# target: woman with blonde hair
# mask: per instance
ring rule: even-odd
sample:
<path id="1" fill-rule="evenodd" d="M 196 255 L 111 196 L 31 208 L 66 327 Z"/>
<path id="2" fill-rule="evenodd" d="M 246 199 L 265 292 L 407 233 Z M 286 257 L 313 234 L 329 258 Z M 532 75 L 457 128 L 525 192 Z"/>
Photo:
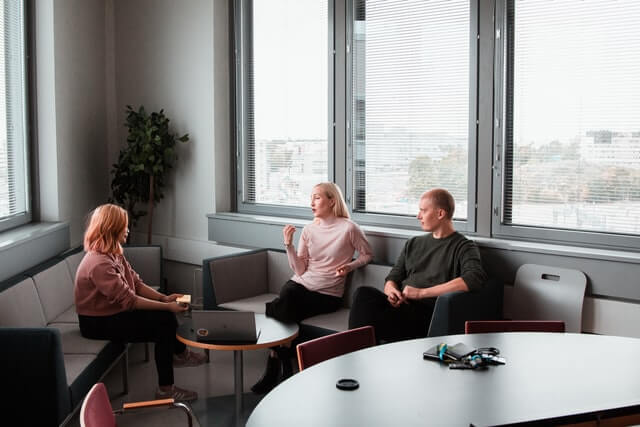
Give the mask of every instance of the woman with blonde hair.
<path id="1" fill-rule="evenodd" d="M 87 338 L 127 342 L 155 342 L 154 354 L 159 383 L 155 398 L 171 398 L 182 401 L 191 401 L 197 398 L 196 392 L 174 386 L 173 367 L 194 366 L 204 363 L 204 355 L 194 353 L 176 339 L 177 322 L 174 314 L 187 310 L 189 306 L 179 304 L 175 301 L 181 294 L 165 295 L 146 285 L 124 257 L 122 245 L 128 236 L 128 216 L 125 210 L 112 204 L 98 206 L 92 213 L 84 237 L 84 248 L 86 253 L 77 270 L 74 291 L 75 304 L 82 336 Z"/>
<path id="2" fill-rule="evenodd" d="M 350 218 L 348 210 L 340 189 L 336 184 L 329 182 L 314 185 L 311 196 L 311 208 L 314 218 L 313 222 L 303 228 L 296 251 L 292 241 L 296 228 L 292 225 L 286 225 L 283 230 L 283 237 L 289 264 L 294 273 L 291 279 L 283 285 L 279 297 L 266 304 L 265 315 L 287 323 L 298 322 L 306 318 L 335 311 L 341 306 L 346 277 L 349 272 L 370 262 L 372 258 L 372 250 L 363 232 Z M 292 374 L 289 351 L 286 347 L 278 347 L 271 350 L 266 370 L 262 377 L 251 389 L 256 393 L 264 393 L 269 391 L 281 380 Z M 352 259 L 356 250 L 359 255 L 357 259 Z"/>

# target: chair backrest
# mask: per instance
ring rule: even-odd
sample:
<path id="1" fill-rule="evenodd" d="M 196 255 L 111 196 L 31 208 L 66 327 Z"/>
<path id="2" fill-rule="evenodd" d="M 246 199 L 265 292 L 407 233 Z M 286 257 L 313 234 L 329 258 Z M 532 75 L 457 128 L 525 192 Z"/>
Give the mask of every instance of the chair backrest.
<path id="1" fill-rule="evenodd" d="M 320 362 L 348 353 L 376 345 L 374 328 L 371 325 L 340 332 L 314 339 L 297 345 L 297 350 L 298 362 L 300 371 Z"/>
<path id="2" fill-rule="evenodd" d="M 564 320 L 566 327 L 566 331 L 578 333 L 582 332 L 582 315 L 583 303 L 586 286 L 586 277 L 581 271 L 531 264 L 524 264 L 518 269 L 514 283 L 512 315 L 512 320 Z"/>
<path id="3" fill-rule="evenodd" d="M 162 278 L 162 247 L 155 245 L 145 245 L 137 246 L 126 246 L 123 248 L 125 257 L 132 267 L 146 284 L 153 287 L 163 287 Z"/>
<path id="4" fill-rule="evenodd" d="M 99 382 L 92 387 L 85 398 L 81 407 L 80 416 L 80 421 L 81 427 L 116 427 L 115 417 L 112 411 L 111 405 L 106 388 L 103 383 Z"/>
<path id="5" fill-rule="evenodd" d="M 519 320 L 498 320 L 494 321 L 465 321 L 465 334 L 501 332 L 558 332 L 560 333 L 565 332 L 565 325 L 564 321 L 545 320 L 535 320 L 531 321 Z"/>

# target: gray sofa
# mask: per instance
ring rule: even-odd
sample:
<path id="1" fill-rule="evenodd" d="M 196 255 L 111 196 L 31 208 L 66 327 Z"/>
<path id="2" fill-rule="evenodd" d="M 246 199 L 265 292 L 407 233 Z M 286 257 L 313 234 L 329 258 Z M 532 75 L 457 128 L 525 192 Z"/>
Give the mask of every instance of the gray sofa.
<path id="1" fill-rule="evenodd" d="M 273 249 L 260 249 L 258 250 L 213 258 L 203 259 L 203 293 L 205 309 L 219 309 L 242 310 L 264 313 L 265 303 L 278 296 L 280 289 L 292 275 L 285 251 Z M 500 319 L 502 315 L 503 284 L 495 280 L 489 280 L 480 292 L 454 292 L 438 297 L 429 329 L 428 336 L 437 336 L 464 333 L 464 321 L 469 320 L 481 320 Z M 312 317 L 304 320 L 301 324 L 301 336 L 304 340 L 348 329 L 349 312 L 356 289 L 362 286 L 372 286 L 382 290 L 384 285 L 384 280 L 390 269 L 390 265 L 371 263 L 350 273 L 347 279 L 343 307 L 336 312 Z"/>
<path id="2" fill-rule="evenodd" d="M 127 343 L 85 339 L 81 336 L 73 300 L 75 272 L 84 254 L 79 248 L 56 257 L 0 284 L 0 340 L 2 344 L 0 355 L 0 366 L 4 391 L 3 409 L 20 415 L 28 425 L 55 426 L 66 423 L 91 387 L 119 362 L 123 362 L 123 385 L 127 393 Z M 148 284 L 158 287 L 162 284 L 162 254 L 160 246 L 148 247 L 129 247 L 125 249 L 125 254 L 134 268 Z"/>

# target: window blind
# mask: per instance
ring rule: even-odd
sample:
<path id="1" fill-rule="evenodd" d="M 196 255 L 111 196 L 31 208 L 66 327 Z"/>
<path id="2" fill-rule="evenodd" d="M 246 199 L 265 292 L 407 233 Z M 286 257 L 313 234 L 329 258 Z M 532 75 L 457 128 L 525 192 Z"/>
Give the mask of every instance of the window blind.
<path id="1" fill-rule="evenodd" d="M 8 228 L 27 216 L 29 208 L 28 197 L 26 129 L 25 72 L 24 16 L 23 3 L 19 1 L 1 1 L 0 8 L 0 75 L 4 78 L 0 88 L 0 229 Z"/>
<path id="2" fill-rule="evenodd" d="M 352 51 L 352 121 L 354 210 L 359 212 L 416 215 L 420 194 L 434 187 L 444 187 L 452 193 L 456 201 L 455 219 L 467 218 L 470 88 L 470 2 L 466 0 L 427 1 L 419 0 L 355 0 Z"/>
<path id="3" fill-rule="evenodd" d="M 289 206 L 308 206 L 313 185 L 328 180 L 329 77 L 328 16 L 328 0 L 253 0 L 251 53 L 247 59 L 248 79 L 246 147 L 245 182 L 244 201 L 250 203 L 273 204 Z"/>
<path id="4" fill-rule="evenodd" d="M 635 1 L 569 0 L 518 0 L 507 3 L 508 28 L 507 71 L 506 144 L 503 223 L 512 225 L 539 226 L 561 229 L 615 233 L 640 234 L 640 78 L 640 3 Z"/>

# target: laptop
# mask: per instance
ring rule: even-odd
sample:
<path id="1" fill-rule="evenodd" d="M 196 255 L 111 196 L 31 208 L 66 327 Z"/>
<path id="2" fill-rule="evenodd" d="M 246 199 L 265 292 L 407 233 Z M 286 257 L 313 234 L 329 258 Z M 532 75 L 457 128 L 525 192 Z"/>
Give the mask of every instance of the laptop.
<path id="1" fill-rule="evenodd" d="M 256 343 L 260 332 L 256 330 L 255 316 L 253 312 L 241 311 L 221 311 L 193 310 L 191 314 L 192 318 L 194 332 L 198 342 L 221 343 Z"/>

